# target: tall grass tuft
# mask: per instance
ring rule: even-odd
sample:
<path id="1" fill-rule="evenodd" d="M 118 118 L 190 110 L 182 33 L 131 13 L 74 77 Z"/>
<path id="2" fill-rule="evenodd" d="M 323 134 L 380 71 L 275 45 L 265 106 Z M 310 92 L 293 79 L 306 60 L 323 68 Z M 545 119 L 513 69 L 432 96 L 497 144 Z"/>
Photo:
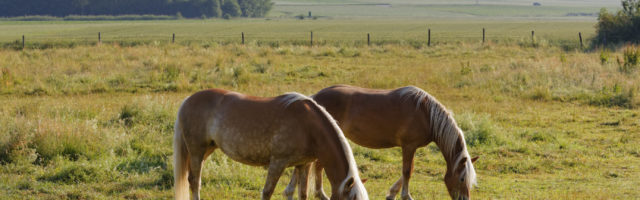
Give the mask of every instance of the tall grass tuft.
<path id="1" fill-rule="evenodd" d="M 635 46 L 627 46 L 623 51 L 623 61 L 618 61 L 620 71 L 628 74 L 633 72 L 637 69 L 639 64 L 640 64 L 640 48 Z"/>
<path id="2" fill-rule="evenodd" d="M 470 146 L 480 146 L 484 145 L 499 144 L 503 142 L 495 136 L 495 127 L 493 123 L 490 119 L 489 115 L 477 115 L 473 113 L 465 113 L 460 116 L 455 118 L 459 126 L 464 132 L 465 136 L 466 144 Z"/>

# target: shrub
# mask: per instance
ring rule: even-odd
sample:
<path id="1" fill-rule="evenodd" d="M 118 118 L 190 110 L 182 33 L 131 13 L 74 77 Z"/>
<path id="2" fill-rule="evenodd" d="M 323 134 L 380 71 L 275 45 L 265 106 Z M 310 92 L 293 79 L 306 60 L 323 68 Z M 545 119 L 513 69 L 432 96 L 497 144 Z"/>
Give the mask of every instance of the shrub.
<path id="1" fill-rule="evenodd" d="M 636 43 L 640 42 L 640 0 L 622 0 L 622 9 L 614 14 L 610 13 L 604 8 L 600 11 L 598 18 L 598 24 L 596 25 L 597 33 L 595 40 L 598 43 L 604 44 L 608 43 L 618 43 L 631 42 Z"/>
<path id="2" fill-rule="evenodd" d="M 624 49 L 623 54 L 623 61 L 619 61 L 619 67 L 620 71 L 626 73 L 630 73 L 634 71 L 638 66 L 640 59 L 640 48 L 629 46 Z"/>
<path id="3" fill-rule="evenodd" d="M 138 118 L 140 115 L 140 110 L 137 106 L 131 105 L 126 105 L 122 107 L 120 113 L 118 117 L 125 125 L 130 127 L 131 126 L 135 123 L 137 117 Z"/>
<path id="4" fill-rule="evenodd" d="M 52 182 L 62 183 L 69 184 L 74 184 L 90 182 L 94 182 L 100 180 L 104 180 L 106 172 L 102 169 L 98 167 L 92 166 L 85 163 L 74 163 L 69 164 L 68 166 L 64 166 L 57 169 L 55 169 L 53 173 L 49 173 L 39 178 L 40 180 L 44 180 Z"/>
<path id="5" fill-rule="evenodd" d="M 604 86 L 600 92 L 590 97 L 589 104 L 593 105 L 611 107 L 634 108 L 636 107 L 637 103 L 635 99 L 635 89 L 632 88 L 625 90 L 617 84 L 616 84 L 610 88 L 605 87 Z"/>
<path id="6" fill-rule="evenodd" d="M 0 141 L 0 164 L 9 163 L 13 163 L 21 161 L 32 162 L 36 160 L 36 154 L 35 150 L 29 147 L 31 138 L 32 138 L 30 134 L 11 131 L 6 141 Z"/>
<path id="7" fill-rule="evenodd" d="M 491 144 L 499 144 L 501 141 L 496 137 L 494 133 L 495 128 L 488 115 L 483 115 L 479 116 L 474 114 L 466 113 L 456 119 L 457 122 L 460 128 L 464 131 L 466 144 L 470 146 L 486 145 Z"/>

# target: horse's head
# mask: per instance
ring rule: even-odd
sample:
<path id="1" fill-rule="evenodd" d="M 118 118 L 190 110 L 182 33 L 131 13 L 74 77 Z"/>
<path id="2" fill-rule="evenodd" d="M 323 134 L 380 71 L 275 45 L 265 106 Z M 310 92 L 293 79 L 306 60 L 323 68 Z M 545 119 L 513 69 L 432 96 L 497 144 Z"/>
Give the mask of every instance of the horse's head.
<path id="1" fill-rule="evenodd" d="M 453 200 L 470 200 L 470 191 L 474 181 L 469 179 L 475 179 L 475 173 L 473 167 L 472 163 L 476 161 L 479 157 L 472 158 L 470 161 L 468 157 L 464 157 L 447 170 L 444 180 L 450 195 Z M 473 176 L 469 173 L 474 173 Z"/>
<path id="2" fill-rule="evenodd" d="M 368 195 L 366 190 L 364 187 L 363 183 L 366 182 L 366 179 L 362 180 L 360 180 L 360 178 L 349 177 L 341 184 L 340 189 L 340 195 L 338 199 L 343 200 L 369 200 Z"/>

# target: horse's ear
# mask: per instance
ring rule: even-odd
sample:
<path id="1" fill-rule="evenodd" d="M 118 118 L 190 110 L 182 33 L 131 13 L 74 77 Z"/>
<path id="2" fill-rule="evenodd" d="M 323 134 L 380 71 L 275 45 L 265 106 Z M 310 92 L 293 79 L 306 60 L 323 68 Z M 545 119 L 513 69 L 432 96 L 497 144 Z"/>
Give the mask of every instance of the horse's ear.
<path id="1" fill-rule="evenodd" d="M 361 179 L 361 181 L 363 184 L 367 182 L 368 179 L 364 178 L 366 179 Z"/>
<path id="2" fill-rule="evenodd" d="M 477 162 L 475 161 L 478 160 L 479 156 L 477 156 L 471 159 L 472 164 L 473 163 Z"/>

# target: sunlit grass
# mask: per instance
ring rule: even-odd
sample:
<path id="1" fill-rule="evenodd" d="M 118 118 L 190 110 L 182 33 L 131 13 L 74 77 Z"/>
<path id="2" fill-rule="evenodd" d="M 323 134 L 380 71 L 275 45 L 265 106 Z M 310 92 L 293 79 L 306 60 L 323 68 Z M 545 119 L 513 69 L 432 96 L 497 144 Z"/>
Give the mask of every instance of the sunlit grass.
<path id="1" fill-rule="evenodd" d="M 639 124 L 637 71 L 621 72 L 615 58 L 622 57 L 623 51 L 609 52 L 609 61 L 602 62 L 600 51 L 567 50 L 553 45 L 485 44 L 471 42 L 417 47 L 406 44 L 361 46 L 342 46 L 324 45 L 312 47 L 296 45 L 265 46 L 254 43 L 244 45 L 196 44 L 180 45 L 154 44 L 126 47 L 110 44 L 26 51 L 0 50 L 0 187 L 5 188 L 0 196 L 15 198 L 91 199 L 134 198 L 172 198 L 172 130 L 176 112 L 182 100 L 193 92 L 205 88 L 223 88 L 260 96 L 274 96 L 290 91 L 312 94 L 325 87 L 341 83 L 374 88 L 390 88 L 413 85 L 424 88 L 450 109 L 466 134 L 470 153 L 482 157 L 476 164 L 480 184 L 471 194 L 477 199 L 565 199 L 578 198 L 621 199 L 637 197 L 640 171 Z M 204 166 L 202 196 L 207 199 L 258 199 L 267 170 L 236 163 L 217 151 Z M 352 145 L 362 177 L 370 178 L 366 185 L 372 199 L 381 199 L 400 175 L 400 149 L 373 150 Z M 445 171 L 444 160 L 435 146 L 431 145 L 417 152 L 411 187 L 415 199 L 443 199 L 448 197 L 442 178 Z M 280 180 L 274 199 L 278 199 L 291 174 L 288 170 Z"/>

